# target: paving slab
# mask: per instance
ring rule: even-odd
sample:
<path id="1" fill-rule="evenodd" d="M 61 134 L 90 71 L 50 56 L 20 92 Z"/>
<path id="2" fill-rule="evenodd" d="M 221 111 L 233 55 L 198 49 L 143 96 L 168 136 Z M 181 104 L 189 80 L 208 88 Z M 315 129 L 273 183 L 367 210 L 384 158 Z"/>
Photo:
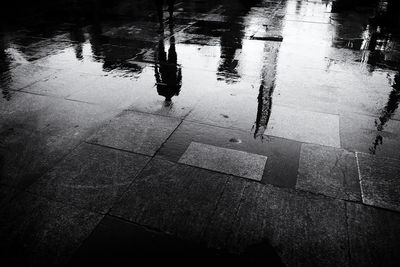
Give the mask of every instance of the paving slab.
<path id="1" fill-rule="evenodd" d="M 69 266 L 107 265 L 118 266 L 123 266 L 134 259 L 135 262 L 146 263 L 147 266 L 186 266 L 195 264 L 197 266 L 212 266 L 217 265 L 228 266 L 264 266 L 267 259 L 269 266 L 283 266 L 271 247 L 265 246 L 246 252 L 241 255 L 229 253 L 219 250 L 208 248 L 202 243 L 195 240 L 186 240 L 175 236 L 160 232 L 107 215 L 103 219 L 82 246 L 70 262 Z"/>
<path id="2" fill-rule="evenodd" d="M 2 185 L 0 185 L 0 210 L 3 206 L 8 205 L 8 204 L 19 191 L 17 189 L 10 187 Z M 0 161 L 1 162 L 1 158 Z M 1 167 L 1 163 L 0 164 Z"/>
<path id="3" fill-rule="evenodd" d="M 90 85 L 94 82 L 99 79 L 100 76 L 81 73 L 74 71 L 60 71 L 44 79 L 26 87 L 22 89 L 22 91 L 39 94 L 55 96 L 63 97 L 67 97 L 75 92 L 84 90 Z"/>
<path id="4" fill-rule="evenodd" d="M 188 239 L 199 240 L 209 220 L 212 215 L 225 184 L 229 176 L 226 175 L 163 160 L 153 159 L 146 167 L 139 176 L 132 184 L 129 189 L 120 200 L 111 210 L 111 214 L 116 216 L 142 225 L 147 226 Z"/>
<path id="5" fill-rule="evenodd" d="M 79 144 L 79 140 L 66 137 L 52 136 L 39 132 L 16 128 L 9 128 L 0 132 L 0 160 L 1 164 L 0 173 L 0 184 L 3 184 L 24 189 L 28 187 L 66 155 Z"/>
<path id="6" fill-rule="evenodd" d="M 257 183 L 252 183 L 244 179 L 231 178 L 227 183 L 218 205 L 204 233 L 204 239 L 208 241 L 210 246 L 219 248 L 226 247 L 231 251 L 242 251 L 249 246 L 266 242 L 272 245 L 278 255 L 286 266 L 348 266 L 348 252 L 345 205 L 343 201 L 335 200 L 321 196 L 317 196 L 288 189 L 283 189 Z"/>
<path id="7" fill-rule="evenodd" d="M 271 135 L 303 142 L 316 144 L 335 147 L 340 147 L 339 126 L 339 116 L 325 113 L 314 112 L 275 105 L 272 109 L 271 119 L 265 132 L 266 135 Z"/>
<path id="8" fill-rule="evenodd" d="M 332 197 L 346 200 L 361 201 L 360 185 L 357 164 L 355 154 L 341 149 L 310 144 L 303 144 L 301 150 L 299 168 L 299 174 L 297 180 L 296 188 L 299 189 Z"/>
<path id="9" fill-rule="evenodd" d="M 0 73 L 0 83 L 2 89 L 6 88 L 12 90 L 19 90 L 27 86 L 47 77 L 56 72 L 58 70 L 50 68 L 36 65 L 30 63 L 26 63 L 11 69 L 6 72 Z"/>
<path id="10" fill-rule="evenodd" d="M 39 131 L 51 135 L 65 136 L 65 137 L 82 139 L 93 133 L 90 131 L 93 130 L 106 120 L 111 118 L 120 112 L 120 111 L 107 108 L 95 105 L 40 95 L 35 95 L 28 93 L 18 92 L 12 95 L 10 101 L 3 101 L 0 110 L 0 128 L 6 129 L 15 127 Z"/>
<path id="11" fill-rule="evenodd" d="M 2 262 L 5 266 L 64 266 L 74 252 L 88 236 L 103 216 L 91 212 L 79 210 L 58 202 L 53 202 L 43 198 L 26 193 L 20 193 L 9 205 L 5 206 L 0 209 L 0 237 L 2 241 L 0 246 L 3 253 Z"/>
<path id="12" fill-rule="evenodd" d="M 361 153 L 357 153 L 357 160 L 359 168 L 361 186 L 361 190 L 363 203 L 374 206 L 393 210 L 400 211 L 400 161 L 398 160 L 387 158 L 380 158 L 373 155 Z"/>
<path id="13" fill-rule="evenodd" d="M 221 172 L 258 181 L 261 180 L 264 172 L 264 168 L 267 161 L 267 157 L 261 155 L 253 154 L 241 151 L 230 149 L 194 142 L 192 142 L 180 159 L 179 162 L 185 164 Z"/>
<path id="14" fill-rule="evenodd" d="M 400 121 L 388 119 L 383 125 L 378 116 L 375 117 L 351 113 L 344 115 L 340 115 L 340 134 L 342 145 L 342 147 L 348 150 L 374 154 L 380 157 L 386 157 L 400 159 Z"/>
<path id="15" fill-rule="evenodd" d="M 154 159 L 134 182 L 118 204 L 111 210 L 111 214 L 127 220 L 185 238 L 207 243 L 211 248 L 222 249 L 235 253 L 243 252 L 249 247 L 264 244 L 271 244 L 284 262 L 290 266 L 300 262 L 305 266 L 315 265 L 321 261 L 330 266 L 347 265 L 347 247 L 345 206 L 343 202 L 326 198 L 322 196 L 317 197 L 304 193 L 298 193 L 256 183 L 243 179 L 192 167 L 161 160 Z M 309 257 L 311 252 L 314 257 Z"/>
<path id="16" fill-rule="evenodd" d="M 112 206 L 127 189 L 132 182 L 148 161 L 149 157 L 88 144 L 82 144 L 71 153 L 51 170 L 37 180 L 28 190 L 35 194 L 97 212 L 102 213 L 107 213 Z"/>
<path id="17" fill-rule="evenodd" d="M 289 187 L 294 188 L 296 183 L 301 143 L 276 137 L 269 137 L 246 132 L 184 121 L 177 129 L 157 153 L 156 156 L 172 161 L 177 162 L 185 152 L 189 145 L 193 142 L 203 143 L 224 148 L 242 151 L 254 154 L 262 155 L 268 157 L 264 170 L 262 182 L 276 185 L 282 187 Z"/>
<path id="18" fill-rule="evenodd" d="M 350 266 L 399 266 L 400 262 L 399 248 L 400 246 L 400 214 L 397 213 L 353 203 L 347 203 L 348 226 L 350 250 Z"/>
<path id="19" fill-rule="evenodd" d="M 171 134 L 180 123 L 179 119 L 129 111 L 125 111 L 113 119 L 87 140 L 92 143 L 143 154 L 153 156 L 156 152 Z"/>
<path id="20" fill-rule="evenodd" d="M 48 98 L 41 96 L 30 94 L 18 92 L 13 92 L 8 95 L 8 97 L 0 98 L 0 129 L 7 129 L 13 127 L 17 127 L 27 129 L 38 129 L 37 119 L 40 115 L 45 113 L 49 105 Z"/>

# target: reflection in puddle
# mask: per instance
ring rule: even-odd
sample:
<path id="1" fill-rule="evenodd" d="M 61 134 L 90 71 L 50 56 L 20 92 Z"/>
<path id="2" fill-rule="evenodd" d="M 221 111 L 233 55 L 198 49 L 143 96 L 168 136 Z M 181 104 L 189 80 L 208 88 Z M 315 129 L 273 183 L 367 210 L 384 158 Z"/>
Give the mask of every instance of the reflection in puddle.
<path id="1" fill-rule="evenodd" d="M 176 1 L 174 13 L 166 4 L 162 9 L 159 0 L 149 3 L 140 1 L 124 11 L 125 5 L 113 8 L 98 6 L 92 8 L 75 6 L 76 14 L 68 21 L 50 19 L 38 25 L 24 25 L 19 29 L 4 29 L 1 34 L 0 53 L 1 88 L 3 99 L 11 102 L 13 90 L 47 94 L 36 89 L 30 91 L 30 85 L 40 82 L 49 76 L 40 66 L 64 74 L 68 70 L 92 75 L 98 77 L 90 85 L 79 88 L 71 95 L 61 94 L 66 98 L 94 104 L 110 103 L 114 107 L 131 109 L 170 116 L 184 117 L 212 125 L 245 130 L 262 141 L 275 106 L 286 106 L 291 108 L 351 117 L 352 112 L 369 116 L 379 117 L 373 127 L 379 132 L 384 131 L 389 123 L 400 119 L 398 112 L 398 67 L 400 56 L 399 34 L 394 10 L 399 5 L 394 1 L 371 1 L 356 8 L 347 1 L 322 0 L 318 1 L 230 1 L 200 2 Z M 374 153 L 385 140 L 379 133 L 369 151 Z M 32 66 L 29 76 L 22 74 L 21 66 Z M 38 29 L 43 23 L 47 32 L 42 34 Z M 386 82 L 397 72 L 393 82 Z M 139 15 L 138 8 L 147 11 Z M 110 101 L 102 101 L 108 94 Z"/>

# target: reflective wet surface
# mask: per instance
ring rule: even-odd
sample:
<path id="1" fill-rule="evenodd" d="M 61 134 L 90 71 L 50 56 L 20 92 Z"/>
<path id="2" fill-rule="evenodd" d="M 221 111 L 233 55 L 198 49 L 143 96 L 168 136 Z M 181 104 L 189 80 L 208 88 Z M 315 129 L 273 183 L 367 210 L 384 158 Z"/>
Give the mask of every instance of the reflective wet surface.
<path id="1" fill-rule="evenodd" d="M 161 13 L 163 25 L 154 11 L 154 4 L 141 1 L 130 3 L 118 1 L 114 3 L 76 3 L 71 7 L 55 6 L 46 10 L 40 20 L 23 19 L 14 23 L 4 23 L 1 35 L 1 75 L 2 105 L 4 109 L 13 102 L 17 91 L 95 104 L 114 109 L 127 109 L 183 118 L 212 125 L 244 130 L 265 141 L 264 133 L 290 139 L 294 137 L 278 125 L 286 113 L 295 121 L 311 125 L 315 133 L 326 122 L 303 117 L 296 110 L 314 111 L 317 118 L 320 113 L 333 114 L 341 123 L 341 146 L 349 150 L 400 158 L 400 154 L 392 152 L 393 147 L 398 150 L 399 110 L 399 34 L 393 11 L 394 1 L 380 1 L 363 6 L 327 1 L 257 1 L 177 2 L 171 21 L 167 8 Z M 296 141 L 319 142 L 305 136 L 313 133 L 298 133 Z M 338 134 L 335 127 L 326 134 L 334 136 Z M 366 140 L 355 142 L 351 139 L 363 139 L 367 135 Z M 370 121 L 358 126 L 363 119 Z M 350 124 L 343 122 L 348 120 L 357 121 Z"/>
<path id="2" fill-rule="evenodd" d="M 394 0 L 288 0 L 146 1 L 142 0 L 128 1 L 67 1 L 13 4 L 3 10 L 0 32 L 0 186 L 26 191 L 97 213 L 106 214 L 115 207 L 116 211 L 113 216 L 179 235 L 179 231 L 169 225 L 152 225 L 151 218 L 160 207 L 147 205 L 157 200 L 150 195 L 155 192 L 169 194 L 162 188 L 142 188 L 137 192 L 129 186 L 137 175 L 145 182 L 163 175 L 156 170 L 151 174 L 141 172 L 148 162 L 165 161 L 178 166 L 191 165 L 223 176 L 224 186 L 207 179 L 203 182 L 216 191 L 209 196 L 218 199 L 214 207 L 204 207 L 199 204 L 199 209 L 228 210 L 241 207 L 245 193 L 249 190 L 248 200 L 264 191 L 256 186 L 272 186 L 273 196 L 293 191 L 296 196 L 305 192 L 337 200 L 332 206 L 346 204 L 346 217 L 352 218 L 370 213 L 364 204 L 388 210 L 396 217 L 399 210 L 400 169 L 396 164 L 400 159 L 400 36 L 399 3 Z M 281 247 L 284 242 L 275 235 L 267 235 L 284 263 L 291 266 L 298 260 L 306 265 L 325 262 L 319 256 L 334 250 L 339 258 L 360 244 L 346 244 L 346 248 L 329 246 L 315 253 L 315 263 Z M 293 208 L 287 219 L 303 209 L 293 204 L 289 197 L 270 197 L 271 207 Z M 230 230 L 247 233 L 252 224 L 264 220 L 260 218 L 242 219 L 232 216 L 231 221 L 239 220 L 243 228 Z M 125 157 L 102 151 L 90 154 L 93 160 L 82 160 L 91 146 L 128 153 Z M 255 172 L 258 182 L 246 181 L 229 191 L 230 177 L 252 178 Z M 127 160 L 130 152 L 136 166 L 134 174 L 126 174 L 121 157 Z M 299 213 L 306 218 L 297 225 L 284 225 L 292 230 L 306 225 L 310 216 Z M 222 222 L 218 220 L 199 225 L 206 237 L 208 227 Z M 279 220 L 273 218 L 271 229 L 259 229 L 264 234 L 277 229 Z M 114 175 L 97 175 L 98 165 Z M 239 243 L 241 236 L 229 236 L 226 242 Z M 251 207 L 262 214 L 282 216 L 276 213 Z M 233 203 L 228 209 L 220 200 L 222 196 Z M 345 261 L 356 265 L 362 261 L 351 257 Z M 342 243 L 341 237 L 331 236 L 330 242 Z M 243 243 L 250 244 L 263 241 L 254 237 Z M 347 208 L 353 201 L 362 208 Z M 165 180 L 165 186 L 182 182 Z M 255 164 L 253 159 L 262 157 L 262 164 Z M 197 164 L 185 164 L 187 157 Z M 122 206 L 113 206 L 122 197 Z M 336 216 L 327 209 L 327 218 Z M 342 222 L 339 218 L 334 225 L 339 228 Z M 303 208 L 308 211 L 312 204 L 307 203 Z M 137 212 L 145 206 L 151 211 Z M 201 201 L 194 197 L 190 205 Z M 190 195 L 191 187 L 182 190 Z M 196 144 L 196 153 L 189 149 Z M 186 176 L 178 171 L 177 177 Z"/>

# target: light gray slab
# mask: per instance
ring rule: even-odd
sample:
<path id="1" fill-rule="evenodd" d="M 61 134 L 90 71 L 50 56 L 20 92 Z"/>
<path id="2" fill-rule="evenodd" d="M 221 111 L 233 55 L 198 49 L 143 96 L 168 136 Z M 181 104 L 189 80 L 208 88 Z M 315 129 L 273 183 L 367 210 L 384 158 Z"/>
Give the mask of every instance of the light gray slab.
<path id="1" fill-rule="evenodd" d="M 111 122 L 103 127 L 88 140 L 91 143 L 99 144 L 115 148 L 143 154 L 153 156 L 155 153 L 180 123 L 179 119 L 135 112 L 127 111 L 122 113 L 115 118 L 111 120 Z"/>
<path id="2" fill-rule="evenodd" d="M 387 158 L 380 158 L 373 155 L 361 153 L 357 153 L 357 159 L 360 175 L 362 199 L 364 203 L 370 205 L 393 210 L 400 211 L 400 161 L 398 160 Z"/>
<path id="3" fill-rule="evenodd" d="M 261 181 L 267 159 L 267 157 L 261 155 L 230 149 L 194 142 L 192 142 L 178 162 L 190 165 L 207 169 L 221 172 L 254 180 Z"/>
<path id="4" fill-rule="evenodd" d="M 321 113 L 274 105 L 272 108 L 272 114 L 267 128 L 265 134 L 294 140 L 302 142 L 311 143 L 328 146 L 336 147 L 340 147 L 339 124 L 339 116 L 325 113 Z"/>
<path id="5" fill-rule="evenodd" d="M 296 188 L 311 192 L 317 193 L 336 198 L 347 200 L 352 200 L 357 201 L 361 200 L 359 180 L 355 154 L 342 149 L 335 148 L 310 144 L 303 144 L 301 149 L 298 176 Z"/>

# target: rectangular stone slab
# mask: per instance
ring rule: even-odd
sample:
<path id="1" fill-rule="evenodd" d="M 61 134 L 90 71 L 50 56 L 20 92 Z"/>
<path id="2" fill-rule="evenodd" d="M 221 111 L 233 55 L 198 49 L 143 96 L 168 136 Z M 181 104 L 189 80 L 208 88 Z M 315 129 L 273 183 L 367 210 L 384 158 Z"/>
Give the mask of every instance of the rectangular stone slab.
<path id="1" fill-rule="evenodd" d="M 356 161 L 355 154 L 346 150 L 329 147 L 310 144 L 303 144 L 301 150 L 298 177 L 296 187 L 298 189 L 321 194 L 328 196 L 345 200 L 361 201 L 360 189 L 357 165 Z"/>
<path id="2" fill-rule="evenodd" d="M 186 151 L 182 156 L 179 161 L 181 163 L 225 173 L 258 181 L 262 179 L 264 168 L 267 160 L 266 156 L 259 155 L 241 151 L 230 149 L 194 142 L 192 142 Z"/>
<path id="3" fill-rule="evenodd" d="M 142 113 L 128 111 L 124 111 L 116 117 L 111 120 L 110 123 L 101 128 L 101 129 L 88 140 L 89 143 L 97 144 L 114 148 L 151 156 L 153 156 L 180 123 L 179 119 Z"/>
<path id="4" fill-rule="evenodd" d="M 266 135 L 270 135 L 303 142 L 335 147 L 340 148 L 339 123 L 339 116 L 331 114 L 315 112 L 300 109 L 296 109 L 275 105 L 272 109 L 271 119 L 265 132 Z"/>
<path id="5" fill-rule="evenodd" d="M 357 160 L 359 168 L 362 198 L 363 203 L 374 206 L 393 210 L 400 211 L 400 161 L 398 160 L 387 158 L 380 158 L 373 155 L 361 153 L 357 153 Z"/>

